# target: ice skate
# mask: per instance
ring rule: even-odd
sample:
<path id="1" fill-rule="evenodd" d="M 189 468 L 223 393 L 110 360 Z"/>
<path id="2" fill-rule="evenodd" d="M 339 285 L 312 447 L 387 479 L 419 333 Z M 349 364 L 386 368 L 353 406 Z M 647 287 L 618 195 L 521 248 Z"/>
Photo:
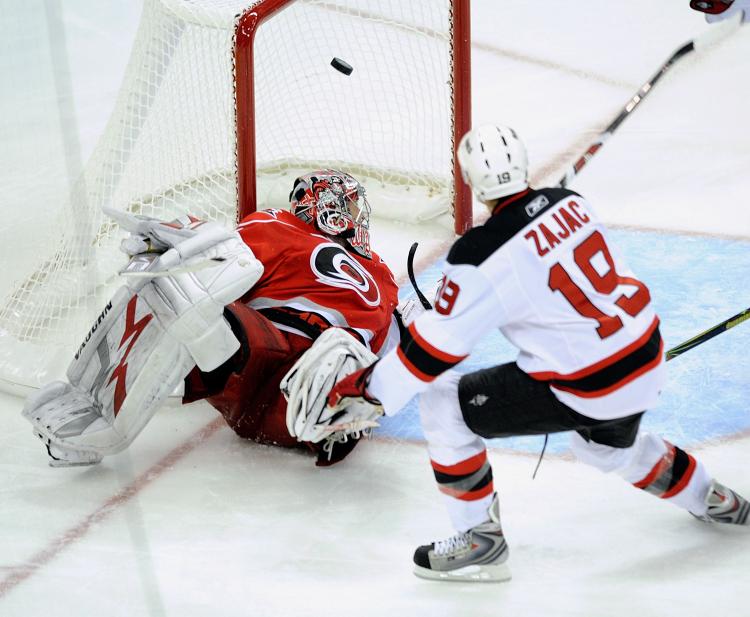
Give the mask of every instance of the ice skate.
<path id="1" fill-rule="evenodd" d="M 713 480 L 705 500 L 708 509 L 705 515 L 695 517 L 706 522 L 712 522 L 739 525 L 750 525 L 750 520 L 747 518 L 750 513 L 750 503 L 732 490 Z"/>
<path id="2" fill-rule="evenodd" d="M 418 577 L 436 580 L 495 582 L 510 580 L 511 574 L 507 563 L 509 550 L 502 531 L 499 514 L 499 501 L 496 494 L 488 510 L 489 520 L 476 526 L 464 533 L 457 534 L 449 539 L 418 547 L 414 555 L 414 572 Z"/>

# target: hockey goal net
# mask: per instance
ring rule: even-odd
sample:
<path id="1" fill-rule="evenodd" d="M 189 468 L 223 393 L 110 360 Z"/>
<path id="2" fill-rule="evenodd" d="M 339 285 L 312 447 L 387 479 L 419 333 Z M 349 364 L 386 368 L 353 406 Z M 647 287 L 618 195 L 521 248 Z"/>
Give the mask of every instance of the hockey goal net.
<path id="1" fill-rule="evenodd" d="M 18 247 L 1 259 L 7 267 L 0 280 L 0 388 L 22 392 L 62 375 L 72 353 L 119 282 L 117 273 L 125 258 L 117 249 L 123 232 L 100 212 L 102 205 L 167 219 L 183 212 L 233 225 L 236 219 L 256 209 L 285 206 L 294 176 L 321 167 L 340 168 L 358 177 L 368 189 L 374 217 L 415 222 L 447 215 L 459 233 L 470 227 L 470 197 L 456 172 L 453 150 L 458 138 L 469 128 L 469 0 L 144 0 L 143 14 L 115 108 L 100 139 L 71 194 L 51 217 L 4 230 Z M 355 68 L 349 77 L 331 67 L 331 59 L 339 57 Z M 0 252 L 10 246 L 3 237 Z M 19 196 L 18 212 L 25 207 Z"/>

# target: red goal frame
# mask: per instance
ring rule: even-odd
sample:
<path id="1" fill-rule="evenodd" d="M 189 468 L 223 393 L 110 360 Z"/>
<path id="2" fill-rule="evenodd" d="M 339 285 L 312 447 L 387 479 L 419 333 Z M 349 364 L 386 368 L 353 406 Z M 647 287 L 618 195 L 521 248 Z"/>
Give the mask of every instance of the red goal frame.
<path id="1" fill-rule="evenodd" d="M 243 13 L 238 24 L 235 39 L 235 65 L 238 197 L 238 215 L 240 219 L 255 211 L 256 200 L 255 107 L 253 69 L 254 65 L 254 38 L 260 24 L 296 0 L 265 0 Z M 461 138 L 471 127 L 471 67 L 470 44 L 470 0 L 452 0 L 453 26 L 453 41 L 452 86 L 454 115 L 452 128 L 454 145 L 453 160 L 454 196 L 454 229 L 457 234 L 464 234 L 472 225 L 472 198 L 470 190 L 462 181 L 455 150 Z"/>

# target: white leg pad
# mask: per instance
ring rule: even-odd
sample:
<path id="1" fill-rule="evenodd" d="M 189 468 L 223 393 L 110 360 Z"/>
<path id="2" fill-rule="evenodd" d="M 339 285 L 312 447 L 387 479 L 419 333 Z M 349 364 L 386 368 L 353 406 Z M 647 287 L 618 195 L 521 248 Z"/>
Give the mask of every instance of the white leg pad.
<path id="1" fill-rule="evenodd" d="M 35 433 L 43 440 L 56 464 L 90 464 L 126 448 L 140 432 L 164 400 L 183 380 L 196 363 L 204 371 L 212 370 L 228 360 L 240 345 L 223 316 L 224 306 L 242 296 L 259 280 L 264 268 L 236 232 L 226 230 L 215 224 L 191 220 L 187 226 L 136 218 L 133 224 L 146 226 L 149 238 L 159 232 L 176 234 L 178 243 L 162 242 L 169 249 L 157 257 L 153 254 L 135 255 L 123 273 L 134 281 L 133 285 L 120 288 L 95 322 L 66 372 L 69 382 L 50 384 L 27 401 L 22 414 L 34 425 Z"/>
<path id="2" fill-rule="evenodd" d="M 124 286 L 115 295 L 93 326 L 66 373 L 70 382 L 53 382 L 28 399 L 22 413 L 34 425 L 34 432 L 44 441 L 57 464 L 90 464 L 99 461 L 102 456 L 117 453 L 129 445 L 151 418 L 160 405 L 195 365 L 186 347 L 168 334 L 145 301 Z"/>

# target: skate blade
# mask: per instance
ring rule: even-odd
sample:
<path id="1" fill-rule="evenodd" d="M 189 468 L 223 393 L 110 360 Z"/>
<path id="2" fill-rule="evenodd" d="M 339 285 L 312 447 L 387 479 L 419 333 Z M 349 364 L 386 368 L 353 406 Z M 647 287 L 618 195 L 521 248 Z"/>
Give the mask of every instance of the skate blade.
<path id="1" fill-rule="evenodd" d="M 463 582 L 503 582 L 511 579 L 511 574 L 510 569 L 507 563 L 495 565 L 471 565 L 448 571 L 437 571 L 415 565 L 413 571 L 415 575 L 421 578 L 432 580 Z"/>
<path id="2" fill-rule="evenodd" d="M 101 459 L 93 461 L 68 461 L 60 459 L 49 459 L 48 462 L 49 467 L 56 468 L 81 467 L 86 467 L 96 465 L 100 463 Z"/>

